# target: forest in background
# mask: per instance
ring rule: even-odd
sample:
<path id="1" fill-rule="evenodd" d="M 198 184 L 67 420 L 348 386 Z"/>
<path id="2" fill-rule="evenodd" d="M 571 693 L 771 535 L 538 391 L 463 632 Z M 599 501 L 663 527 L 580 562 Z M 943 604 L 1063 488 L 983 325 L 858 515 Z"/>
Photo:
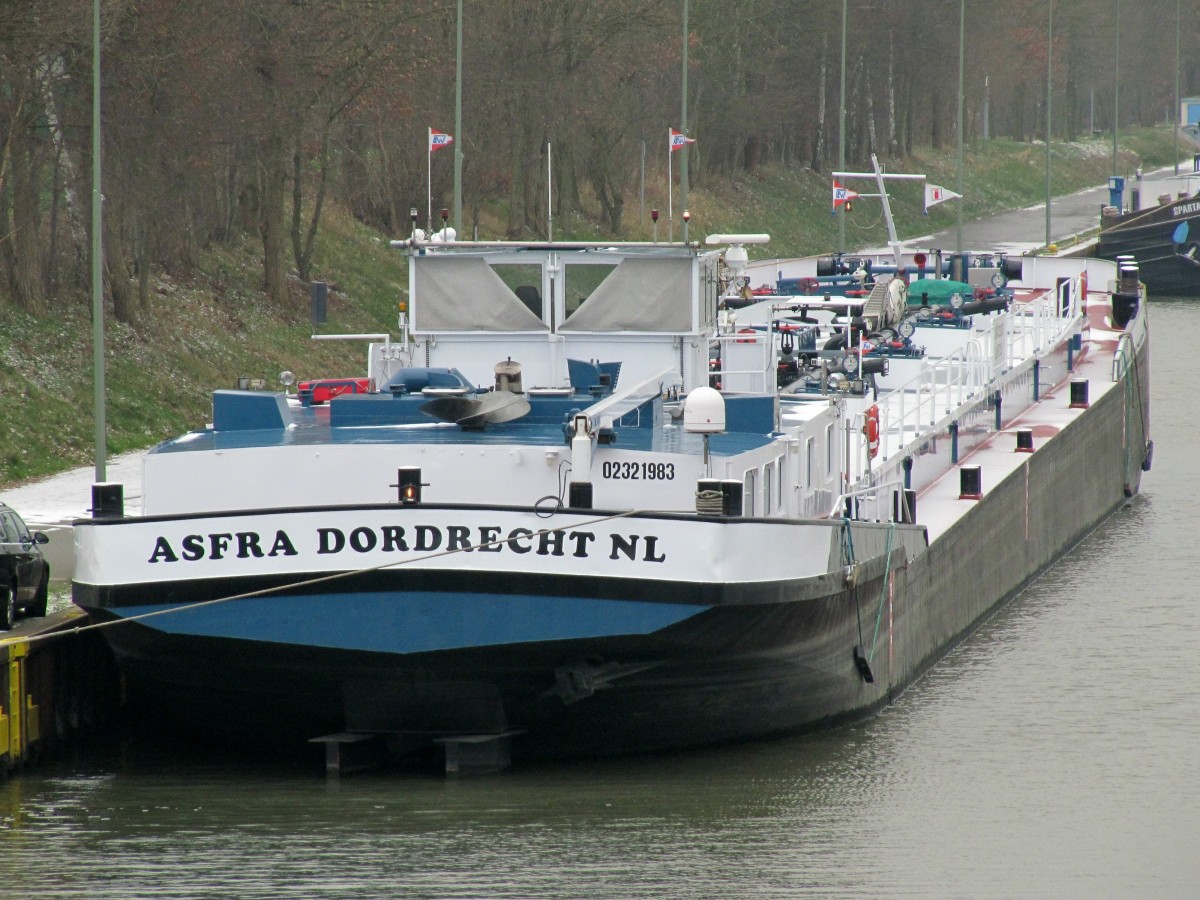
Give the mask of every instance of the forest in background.
<path id="1" fill-rule="evenodd" d="M 186 272 L 211 248 L 255 242 L 260 252 L 262 299 L 277 306 L 305 288 L 330 205 L 390 237 L 405 234 L 413 206 L 425 214 L 427 163 L 432 158 L 433 208 L 451 207 L 452 152 L 427 153 L 427 128 L 453 132 L 456 58 L 455 0 L 197 0 L 105 0 L 101 3 L 103 246 L 106 303 L 119 323 L 153 316 L 152 285 L 159 274 Z M 462 120 L 453 148 L 463 153 L 463 234 L 515 238 L 546 236 L 548 151 L 552 147 L 555 237 L 645 234 L 641 171 L 655 204 L 665 206 L 667 129 L 681 125 L 683 0 L 463 0 Z M 87 0 L 6 0 L 0 7 L 0 305 L 37 317 L 90 304 L 92 4 Z M 842 0 L 689 0 L 687 173 L 697 187 L 773 165 L 827 172 L 838 158 Z M 1176 16 L 1182 12 L 1180 95 L 1197 90 L 1200 29 L 1196 0 L 1073 0 L 1054 4 L 1051 81 L 1052 139 L 1069 141 L 1129 126 L 1163 123 L 1174 116 Z M 957 142 L 960 4 L 954 0 L 847 0 L 846 163 L 860 166 L 875 152 L 886 162 Z M 1044 138 L 1050 2 L 1044 0 L 966 0 L 963 140 Z"/>

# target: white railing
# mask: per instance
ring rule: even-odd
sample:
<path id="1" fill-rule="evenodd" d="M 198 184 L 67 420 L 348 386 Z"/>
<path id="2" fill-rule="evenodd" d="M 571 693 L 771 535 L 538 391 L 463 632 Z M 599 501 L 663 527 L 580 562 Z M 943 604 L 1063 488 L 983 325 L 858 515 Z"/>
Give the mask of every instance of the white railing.
<path id="1" fill-rule="evenodd" d="M 887 482 L 843 493 L 837 497 L 828 514 L 829 518 L 848 518 L 858 521 L 890 522 L 903 520 L 895 517 L 897 511 L 895 507 L 896 497 L 904 498 L 904 484 L 900 479 Z"/>
<path id="2" fill-rule="evenodd" d="M 1078 310 L 1077 300 L 1081 289 L 1080 277 L 1076 276 L 1061 283 L 1035 300 L 1025 303 L 1013 305 L 1010 309 L 1014 327 L 1020 323 L 1024 326 L 1011 329 L 1007 351 L 1008 367 L 1012 368 L 1031 356 L 1050 347 L 1067 335 L 1073 326 Z"/>
<path id="3" fill-rule="evenodd" d="M 1077 276 L 1030 302 L 1012 305 L 1008 315 L 994 321 L 990 329 L 971 338 L 957 351 L 930 364 L 917 375 L 879 399 L 880 427 L 880 455 L 886 459 L 967 402 L 982 398 L 994 380 L 1036 354 L 1045 351 L 1067 337 L 1076 325 L 1076 309 L 1080 283 Z M 1066 300 L 1066 315 L 1058 313 Z M 1063 297 L 1063 291 L 1070 291 L 1069 297 Z"/>
<path id="4" fill-rule="evenodd" d="M 770 393 L 776 390 L 776 360 L 775 336 L 770 330 L 760 331 L 756 330 L 752 333 L 734 333 L 718 335 L 721 368 L 710 373 L 719 377 L 723 389 L 736 393 Z M 731 364 L 734 357 L 751 368 L 734 368 Z"/>

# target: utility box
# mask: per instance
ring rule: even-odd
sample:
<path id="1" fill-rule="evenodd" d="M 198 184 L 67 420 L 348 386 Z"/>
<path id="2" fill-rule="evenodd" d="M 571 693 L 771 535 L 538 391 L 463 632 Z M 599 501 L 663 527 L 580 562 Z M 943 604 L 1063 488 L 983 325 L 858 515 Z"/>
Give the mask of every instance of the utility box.
<path id="1" fill-rule="evenodd" d="M 1108 184 L 1110 195 L 1109 205 L 1119 210 L 1123 209 L 1123 198 L 1125 179 L 1120 176 L 1111 176 L 1108 180 Z"/>

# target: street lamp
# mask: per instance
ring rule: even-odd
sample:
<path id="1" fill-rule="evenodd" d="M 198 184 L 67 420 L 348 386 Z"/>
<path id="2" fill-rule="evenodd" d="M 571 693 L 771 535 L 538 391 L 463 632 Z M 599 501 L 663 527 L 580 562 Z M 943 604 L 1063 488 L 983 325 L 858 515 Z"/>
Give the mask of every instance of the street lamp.
<path id="1" fill-rule="evenodd" d="M 1045 138 L 1046 142 L 1046 182 L 1045 186 L 1046 194 L 1045 219 L 1046 227 L 1045 244 L 1048 248 L 1052 244 L 1051 229 L 1051 139 L 1052 117 L 1051 111 L 1052 97 L 1052 58 L 1053 36 L 1053 0 L 1049 0 L 1047 51 L 1046 120 Z"/>
<path id="2" fill-rule="evenodd" d="M 1113 137 L 1113 176 L 1118 175 L 1118 135 L 1119 113 L 1119 60 L 1120 38 L 1120 0 L 1116 0 L 1116 38 L 1114 52 L 1114 88 Z"/>
<path id="3" fill-rule="evenodd" d="M 102 231 L 100 77 L 100 0 L 93 0 L 93 80 L 92 103 L 92 201 L 91 208 L 92 230 L 92 264 L 91 268 L 93 324 L 94 412 L 95 424 L 95 482 L 106 482 L 106 430 L 103 298 Z"/>
<path id="4" fill-rule="evenodd" d="M 957 204 L 956 233 L 956 251 L 961 255 L 963 248 L 963 207 L 965 194 L 963 168 L 964 114 L 964 79 L 965 57 L 965 0 L 960 0 L 959 71 L 957 121 L 957 192 L 959 196 Z"/>

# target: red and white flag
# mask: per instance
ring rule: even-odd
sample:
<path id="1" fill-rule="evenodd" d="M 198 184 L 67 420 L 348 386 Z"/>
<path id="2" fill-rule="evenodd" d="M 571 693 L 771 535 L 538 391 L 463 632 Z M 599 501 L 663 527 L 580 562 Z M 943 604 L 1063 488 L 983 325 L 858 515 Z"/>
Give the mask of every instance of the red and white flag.
<path id="1" fill-rule="evenodd" d="M 673 152 L 688 144 L 694 143 L 695 139 L 688 137 L 683 133 L 671 128 L 669 131 L 669 141 L 670 151 Z"/>
<path id="2" fill-rule="evenodd" d="M 833 181 L 832 200 L 834 211 L 839 206 L 855 199 L 859 196 L 857 193 L 841 185 L 835 180 Z"/>
<path id="3" fill-rule="evenodd" d="M 962 197 L 962 195 L 938 185 L 926 183 L 924 187 L 924 205 L 926 210 L 931 206 L 945 201 Z"/>
<path id="4" fill-rule="evenodd" d="M 453 143 L 453 138 L 451 135 L 429 129 L 429 152 L 448 146 Z"/>

